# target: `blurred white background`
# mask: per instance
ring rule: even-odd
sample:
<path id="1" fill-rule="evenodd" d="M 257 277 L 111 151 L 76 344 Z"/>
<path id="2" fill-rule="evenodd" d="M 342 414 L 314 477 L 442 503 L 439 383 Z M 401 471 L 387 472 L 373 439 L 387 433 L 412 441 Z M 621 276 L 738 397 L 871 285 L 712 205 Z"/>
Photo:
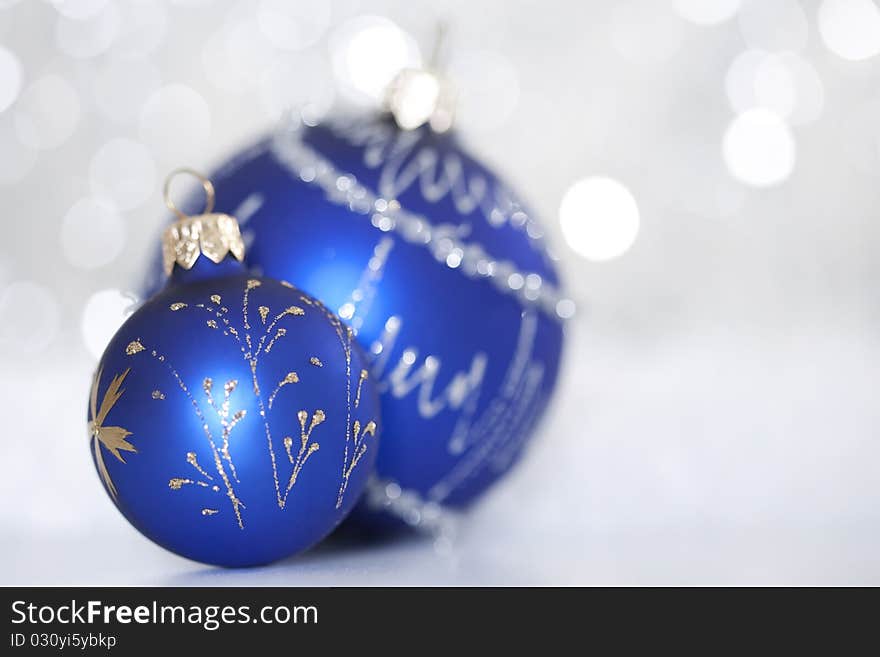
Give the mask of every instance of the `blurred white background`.
<path id="1" fill-rule="evenodd" d="M 624 2 L 269 0 L 0 0 L 0 397 L 3 401 L 0 584 L 475 584 L 880 583 L 880 406 L 876 402 L 880 308 L 880 6 L 875 0 L 629 0 Z M 206 169 L 263 131 L 292 103 L 319 117 L 343 101 L 373 108 L 376 95 L 399 67 L 428 56 L 438 19 L 449 25 L 447 70 L 460 88 L 457 127 L 475 152 L 503 172 L 543 216 L 580 314 L 569 323 L 566 363 L 557 398 L 526 461 L 463 521 L 450 552 L 437 553 L 429 539 L 356 548 L 334 544 L 264 570 L 234 572 L 209 569 L 165 553 L 129 528 L 102 491 L 89 458 L 85 424 L 87 387 L 97 357 L 124 317 L 164 215 L 159 189 L 165 172 L 184 163 Z"/>

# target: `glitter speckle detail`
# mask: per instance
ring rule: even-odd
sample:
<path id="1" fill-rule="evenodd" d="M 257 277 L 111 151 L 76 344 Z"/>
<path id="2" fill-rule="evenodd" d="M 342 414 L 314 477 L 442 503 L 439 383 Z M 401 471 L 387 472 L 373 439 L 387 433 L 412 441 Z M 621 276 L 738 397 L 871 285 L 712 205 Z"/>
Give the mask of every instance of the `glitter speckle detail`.
<path id="1" fill-rule="evenodd" d="M 170 489 L 175 490 L 179 490 L 185 485 L 196 484 L 203 487 L 209 487 L 206 483 L 199 481 L 194 481 L 190 479 L 184 478 L 173 478 L 169 480 L 168 485 Z"/>
<path id="2" fill-rule="evenodd" d="M 310 456 L 319 450 L 320 446 L 317 442 L 309 443 L 311 434 L 314 428 L 326 420 L 326 416 L 323 410 L 317 408 L 312 415 L 308 430 L 306 426 L 309 416 L 306 410 L 299 411 L 297 415 L 301 427 L 300 448 L 295 457 L 292 450 L 293 441 L 291 437 L 285 437 L 283 442 L 289 461 L 294 467 L 287 486 L 284 498 L 286 502 L 287 495 L 293 487 L 302 468 Z"/>
<path id="3" fill-rule="evenodd" d="M 151 395 L 152 399 L 157 400 L 163 400 L 165 399 L 165 395 L 159 390 L 157 389 L 152 391 Z"/>
<path id="4" fill-rule="evenodd" d="M 233 479 L 239 482 L 234 464 L 229 451 L 230 436 L 236 425 L 246 417 L 246 410 L 242 409 L 236 412 L 230 417 L 230 410 L 231 396 L 234 392 L 238 384 L 237 380 L 230 380 L 224 383 L 224 398 L 221 404 L 216 403 L 213 396 L 213 379 L 205 378 L 203 382 L 203 389 L 210 405 L 218 415 L 222 429 L 222 445 L 219 451 L 223 458 L 228 462 Z"/>
<path id="5" fill-rule="evenodd" d="M 299 376 L 295 371 L 291 371 L 278 384 L 270 396 L 268 402 L 268 408 L 271 409 L 273 405 L 275 398 L 282 387 L 299 382 Z"/>
<path id="6" fill-rule="evenodd" d="M 169 306 L 170 310 L 175 311 L 175 312 L 187 307 L 187 304 L 182 302 L 176 302 L 174 303 L 173 303 Z"/>
<path id="7" fill-rule="evenodd" d="M 145 348 L 139 340 L 134 340 L 128 344 L 125 350 L 125 353 L 130 356 L 134 355 L 140 352 L 144 351 Z"/>
<path id="8" fill-rule="evenodd" d="M 278 328 L 276 334 L 273 338 L 272 338 L 268 344 L 265 349 L 265 353 L 269 353 L 277 340 L 285 336 L 288 331 L 284 328 Z"/>
<path id="9" fill-rule="evenodd" d="M 361 395 L 362 386 L 364 382 L 368 377 L 368 372 L 366 369 L 362 369 L 360 373 L 359 378 L 354 405 L 355 409 L 359 407 Z"/>
<path id="10" fill-rule="evenodd" d="M 340 491 L 337 504 L 341 505 L 346 486 L 346 473 L 349 467 L 350 459 L 354 457 L 355 453 L 350 447 L 352 432 L 351 414 L 352 410 L 351 369 L 351 347 L 353 332 L 351 328 L 343 325 L 339 317 L 328 310 L 320 301 L 311 299 L 305 296 L 299 296 L 302 303 L 321 312 L 334 329 L 336 333 L 345 358 L 346 402 L 346 418 L 345 423 L 346 429 L 344 453 Z M 319 359 L 313 357 L 309 360 L 314 366 L 322 367 L 323 365 Z"/>
<path id="11" fill-rule="evenodd" d="M 291 113 L 292 122 L 280 128 L 273 137 L 271 150 L 294 178 L 305 180 L 325 191 L 328 199 L 370 219 L 373 226 L 384 233 L 392 231 L 409 243 L 427 249 L 438 262 L 470 278 L 489 280 L 501 293 L 511 295 L 525 307 L 538 307 L 554 320 L 564 320 L 569 314 L 567 310 L 571 303 L 557 286 L 543 280 L 532 286 L 511 284 L 534 276 L 535 272 L 519 271 L 513 261 L 497 259 L 478 243 L 464 241 L 454 225 L 443 223 L 432 223 L 427 217 L 411 211 L 394 201 L 386 201 L 379 193 L 339 169 L 305 142 L 298 113 Z M 443 160 L 434 153 L 412 154 L 413 141 L 405 134 L 397 138 L 394 131 L 387 132 L 381 121 L 371 125 L 356 122 L 350 126 L 328 122 L 329 127 L 338 135 L 366 148 L 367 153 L 394 153 L 388 163 L 394 162 L 396 166 L 409 156 L 419 163 L 412 181 L 420 179 L 422 185 L 435 174 L 446 186 L 442 191 L 455 194 L 463 190 L 468 198 L 456 200 L 472 209 L 490 207 L 486 219 L 493 227 L 505 224 L 524 231 L 539 249 L 544 250 L 543 234 L 538 224 L 503 190 L 495 190 L 501 195 L 493 201 L 485 181 L 471 190 L 463 180 L 449 180 L 450 170 L 446 169 L 444 177 L 434 170 Z M 457 177 L 463 175 L 460 162 L 453 175 Z M 303 179 L 304 171 L 320 173 Z M 385 158 L 380 155 L 373 166 L 379 166 Z M 559 312 L 556 305 L 565 301 Z"/>
<path id="12" fill-rule="evenodd" d="M 188 463 L 194 467 L 197 471 L 211 481 L 212 478 L 198 463 L 196 454 L 193 452 L 188 452 L 186 459 Z"/>
<path id="13" fill-rule="evenodd" d="M 352 427 L 353 441 L 352 459 L 344 467 L 343 476 L 338 495 L 336 507 L 337 509 L 341 507 L 351 476 L 359 462 L 369 448 L 366 442 L 367 435 L 375 438 L 375 434 L 377 427 L 375 422 L 371 420 L 366 425 L 362 426 L 359 420 L 355 420 Z"/>
<path id="14" fill-rule="evenodd" d="M 215 515 L 219 513 L 219 509 L 205 508 L 200 512 L 204 516 L 211 516 Z"/>
<path id="15" fill-rule="evenodd" d="M 277 439 L 273 439 L 267 411 L 257 376 L 260 355 L 272 351 L 276 342 L 288 334 L 289 329 L 278 325 L 285 317 L 306 315 L 305 307 L 316 308 L 325 314 L 336 332 L 346 357 L 346 393 L 349 407 L 345 443 L 349 443 L 351 402 L 350 354 L 351 332 L 317 301 L 302 297 L 303 307 L 290 304 L 279 313 L 267 305 L 255 305 L 262 324 L 260 334 L 252 335 L 248 314 L 250 295 L 263 284 L 258 278 L 246 280 L 242 300 L 242 326 L 235 328 L 229 316 L 230 308 L 220 305 L 223 300 L 217 295 L 210 296 L 211 305 L 204 303 L 179 304 L 178 310 L 188 307 L 209 314 L 204 324 L 219 331 L 235 343 L 251 370 L 251 380 L 261 422 L 264 426 L 278 506 L 284 510 L 289 495 L 308 458 L 319 449 L 318 441 L 310 441 L 311 431 L 325 420 L 324 411 L 318 410 L 312 414 L 310 427 L 305 426 L 309 420 L 308 414 L 303 410 L 301 441 L 289 437 L 281 441 L 292 468 L 282 475 L 280 465 L 276 460 Z M 237 380 L 227 380 L 223 386 L 224 395 L 220 400 L 214 397 L 216 380 L 203 378 L 202 385 L 208 404 L 216 414 L 222 428 L 222 436 L 216 436 L 200 406 L 176 371 L 166 362 L 169 371 L 192 405 L 208 440 L 221 485 L 217 485 L 196 460 L 195 452 L 187 453 L 187 462 L 208 481 L 189 480 L 185 476 L 168 485 L 174 490 L 193 485 L 220 492 L 225 488 L 240 528 L 245 529 L 240 510 L 247 508 L 236 495 L 233 485 L 239 481 L 230 453 L 230 436 L 232 429 L 248 415 L 244 408 L 234 413 L 230 407 L 230 399 L 237 387 Z M 301 381 L 297 372 L 288 370 L 267 402 L 270 409 L 280 388 Z M 165 361 L 164 357 L 154 350 L 151 355 L 159 361 Z M 324 366 L 316 356 L 310 361 L 318 367 Z M 288 480 L 285 487 L 283 477 Z"/>

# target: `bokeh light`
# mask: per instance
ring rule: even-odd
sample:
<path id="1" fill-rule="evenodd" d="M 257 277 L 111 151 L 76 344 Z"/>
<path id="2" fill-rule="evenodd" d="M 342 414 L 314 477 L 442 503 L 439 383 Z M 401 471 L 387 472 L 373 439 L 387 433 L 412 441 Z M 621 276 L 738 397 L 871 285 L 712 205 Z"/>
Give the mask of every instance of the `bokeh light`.
<path id="1" fill-rule="evenodd" d="M 760 61 L 756 70 L 753 83 L 755 99 L 755 107 L 762 107 L 770 110 L 782 118 L 788 117 L 793 111 L 797 103 L 795 84 L 793 77 L 781 57 L 774 54 L 769 54 Z"/>
<path id="2" fill-rule="evenodd" d="M 84 306 L 80 323 L 82 338 L 89 352 L 96 360 L 100 358 L 113 336 L 131 312 L 135 302 L 133 296 L 118 289 L 113 288 L 101 290 L 92 294 Z"/>
<path id="3" fill-rule="evenodd" d="M 728 69 L 725 78 L 725 89 L 731 106 L 737 113 L 756 108 L 767 108 L 794 125 L 812 122 L 821 116 L 824 105 L 824 86 L 815 69 L 808 60 L 793 52 L 773 53 L 758 49 L 748 49 L 735 58 Z"/>
<path id="4" fill-rule="evenodd" d="M 161 206 L 160 175 L 182 164 L 206 170 L 271 129 L 286 109 L 298 109 L 310 125 L 354 100 L 364 120 L 378 110 L 388 81 L 405 66 L 425 66 L 439 18 L 449 26 L 438 63 L 459 90 L 455 130 L 465 149 L 509 181 L 538 214 L 559 213 L 545 228 L 549 252 L 558 264 L 566 295 L 545 309 L 568 322 L 560 404 L 545 430 L 565 440 L 548 451 L 530 453 L 518 478 L 477 513 L 477 534 L 457 538 L 458 580 L 477 569 L 484 580 L 505 581 L 510 568 L 520 580 L 614 578 L 602 558 L 628 554 L 616 578 L 637 574 L 662 580 L 803 578 L 817 556 L 785 548 L 804 544 L 803 520 L 818 532 L 839 525 L 833 513 L 843 508 L 851 532 L 827 531 L 826 567 L 854 580 L 869 575 L 875 546 L 863 540 L 872 520 L 872 428 L 878 424 L 865 365 L 878 341 L 864 310 L 875 305 L 876 182 L 880 177 L 880 0 L 621 0 L 617 2 L 493 3 L 336 0 L 0 0 L 0 193 L 8 210 L 0 256 L 0 386 L 19 411 L 8 431 L 16 488 L 30 491 L 34 481 L 74 481 L 63 500 L 48 487 L 9 506 L 3 522 L 26 543 L 12 545 L 13 579 L 97 578 L 98 584 L 166 579 L 177 566 L 148 546 L 131 545 L 142 567 L 92 558 L 95 528 L 108 540 L 127 529 L 87 472 L 70 466 L 89 457 L 80 440 L 57 440 L 52 454 L 18 437 L 82 432 L 90 369 L 134 302 L 125 294 L 126 281 L 139 286 L 167 214 Z M 757 531 L 714 535 L 678 560 L 646 559 L 632 546 L 663 525 L 684 527 L 695 540 L 732 518 L 747 518 Z M 374 558 L 405 567 L 400 577 L 441 577 L 408 551 L 402 561 L 386 551 L 361 557 L 373 578 L 387 574 Z M 499 273 L 497 282 L 528 301 L 552 283 L 524 269 Z M 623 540 L 595 559 L 581 559 L 577 543 L 597 528 Z M 244 221 L 273 200 L 259 189 L 229 211 Z M 471 231 L 460 239 L 479 242 L 494 255 L 508 229 Z M 443 253 L 443 268 L 471 276 L 466 248 Z M 339 577 L 337 559 L 306 572 L 318 585 Z M 514 537 L 519 549 L 485 553 L 493 536 Z M 753 414 L 731 414 L 729 404 L 750 390 Z M 198 185 L 181 183 L 174 196 L 191 199 L 202 209 Z M 314 145 L 342 169 L 361 165 Z M 834 494 L 806 499 L 824 476 Z M 606 495 L 623 472 L 630 495 Z M 753 427 L 790 428 L 765 440 Z M 823 381 L 828 404 L 813 404 Z M 354 311 L 351 302 L 334 307 L 346 317 Z M 848 477 L 828 478 L 828 462 Z M 244 223 L 245 238 L 252 241 L 256 225 Z M 71 550 L 52 551 L 63 537 Z M 520 568 L 534 554 L 535 571 Z M 376 232 L 393 230 L 386 217 Z M 704 547 L 711 559 L 692 559 Z"/>
<path id="5" fill-rule="evenodd" d="M 215 0 L 170 0 L 171 4 L 182 7 L 189 8 L 201 8 L 209 6 L 214 4 Z"/>
<path id="6" fill-rule="evenodd" d="M 39 150 L 53 149 L 63 144 L 74 132 L 80 119 L 81 107 L 78 95 L 73 86 L 64 78 L 57 75 L 50 74 L 35 81 L 24 90 L 15 107 L 15 123 L 18 136 L 24 145 Z"/>
<path id="7" fill-rule="evenodd" d="M 81 20 L 94 16 L 101 12 L 107 5 L 110 0 L 49 0 L 53 7 L 62 15 L 70 19 Z"/>
<path id="8" fill-rule="evenodd" d="M 23 179 L 33 167 L 37 160 L 37 151 L 21 143 L 18 137 L 13 118 L 10 113 L 0 114 L 0 160 L 0 184 L 7 185 L 19 182 Z"/>
<path id="9" fill-rule="evenodd" d="M 740 0 L 674 0 L 674 8 L 681 17 L 693 23 L 700 25 L 713 25 L 721 23 L 733 17 L 740 7 Z"/>
<path id="10" fill-rule="evenodd" d="M 150 150 L 138 142 L 123 138 L 118 138 L 105 143 L 92 158 L 89 169 L 90 184 L 94 195 L 109 198 L 119 210 L 129 210 L 140 206 L 155 192 L 156 174 L 156 166 Z"/>
<path id="11" fill-rule="evenodd" d="M 239 17 L 239 12 L 244 12 L 244 5 L 239 5 L 234 8 L 227 19 L 222 33 L 227 56 L 230 63 L 239 70 L 243 79 L 243 90 L 248 90 L 257 84 L 259 77 L 255 73 L 266 69 L 279 58 L 279 52 L 267 38 L 261 29 L 257 18 L 251 16 L 249 10 L 247 15 Z M 225 72 L 221 70 L 216 73 L 222 74 Z"/>
<path id="12" fill-rule="evenodd" d="M 682 21 L 669 5 L 648 0 L 629 0 L 628 2 L 616 4 L 612 11 L 609 29 L 611 43 L 615 50 L 630 62 L 653 67 L 658 66 L 668 60 L 679 50 L 683 38 L 684 28 Z"/>
<path id="13" fill-rule="evenodd" d="M 743 37 L 749 46 L 773 52 L 790 51 L 802 51 L 806 45 L 809 33 L 809 24 L 806 14 L 797 0 L 743 0 L 742 5 L 737 15 L 738 24 Z"/>
<path id="14" fill-rule="evenodd" d="M 140 138 L 152 151 L 162 164 L 178 165 L 192 160 L 206 143 L 211 135 L 211 112 L 207 101 L 195 90 L 183 84 L 176 83 L 162 87 L 150 96 L 142 110 L 139 127 Z"/>
<path id="15" fill-rule="evenodd" d="M 137 1 L 120 4 L 121 20 L 121 28 L 113 43 L 113 53 L 116 57 L 131 60 L 145 57 L 156 51 L 164 41 L 167 30 L 167 10 L 161 2 L 152 2 Z"/>
<path id="16" fill-rule="evenodd" d="M 755 81 L 758 69 L 769 54 L 765 51 L 758 49 L 747 49 L 734 58 L 727 70 L 725 77 L 725 90 L 731 106 L 737 113 L 753 108 L 759 104 L 756 96 Z"/>
<path id="17" fill-rule="evenodd" d="M 415 68 L 421 66 L 421 58 L 418 46 L 412 37 L 387 18 L 375 16 L 361 16 L 345 23 L 334 31 L 330 40 L 332 66 L 341 94 L 351 101 L 358 103 L 376 103 L 382 99 L 388 86 L 396 74 L 404 68 Z"/>
<path id="18" fill-rule="evenodd" d="M 555 310 L 557 315 L 558 316 L 563 319 L 568 319 L 574 316 L 576 312 L 576 306 L 573 300 L 567 299 L 562 299 L 557 302 Z"/>
<path id="19" fill-rule="evenodd" d="M 146 59 L 123 59 L 111 58 L 97 68 L 94 80 L 94 97 L 97 108 L 104 116 L 122 124 L 134 123 L 138 120 L 147 101 L 161 85 L 161 78 L 158 68 Z"/>
<path id="20" fill-rule="evenodd" d="M 819 32 L 828 49 L 843 59 L 855 61 L 867 59 L 880 53 L 880 8 L 871 0 L 824 0 L 819 8 L 817 17 Z"/>
<path id="21" fill-rule="evenodd" d="M 470 132 L 484 132 L 503 127 L 516 110 L 520 95 L 520 87 L 516 68 L 500 53 L 488 50 L 460 51 L 453 53 L 448 65 L 448 75 L 454 82 L 457 93 L 457 100 L 455 110 L 455 123 L 459 127 Z"/>
<path id="22" fill-rule="evenodd" d="M 257 19 L 261 30 L 275 47 L 285 50 L 298 50 L 306 48 L 317 42 L 329 26 L 331 15 L 331 2 L 291 2 L 287 0 L 260 0 L 257 12 Z"/>
<path id="23" fill-rule="evenodd" d="M 605 177 L 589 177 L 576 182 L 564 193 L 559 210 L 559 218 L 563 235 L 568 245 L 578 254 L 591 261 L 606 261 L 619 257 L 631 247 L 638 234 L 640 222 L 639 210 L 635 198 L 625 186 L 616 180 Z"/>
<path id="24" fill-rule="evenodd" d="M 790 128 L 779 116 L 767 109 L 759 108 L 748 110 L 735 117 L 724 134 L 722 145 L 723 157 L 729 171 L 734 178 L 746 184 L 757 187 L 767 187 L 781 183 L 789 177 L 795 165 L 796 155 L 795 141 Z"/>
<path id="25" fill-rule="evenodd" d="M 300 54 L 294 61 L 280 60 L 269 67 L 260 78 L 260 97 L 266 116 L 272 120 L 276 120 L 293 107 L 306 111 L 313 117 L 321 118 L 331 109 L 335 97 L 333 85 L 328 83 L 332 76 L 329 64 L 318 54 L 310 52 Z"/>
<path id="26" fill-rule="evenodd" d="M 756 73 L 755 84 L 755 91 L 759 106 L 774 110 L 793 125 L 807 124 L 818 119 L 823 112 L 825 95 L 824 86 L 816 70 L 808 60 L 793 52 L 769 55 L 760 64 Z M 784 89 L 783 93 L 779 94 L 779 89 Z"/>
<path id="27" fill-rule="evenodd" d="M 843 158 L 855 171 L 870 176 L 872 180 L 876 180 L 880 175 L 880 125 L 877 120 L 880 115 L 880 98 L 872 98 L 847 109 L 840 117 L 837 122 L 836 131 L 843 149 Z"/>
<path id="28" fill-rule="evenodd" d="M 204 71 L 210 82 L 217 88 L 229 93 L 239 95 L 251 94 L 259 81 L 261 73 L 277 62 L 282 60 L 279 52 L 268 39 L 262 30 L 257 18 L 247 3 L 234 5 L 228 13 L 220 28 L 205 40 L 201 52 Z"/>
<path id="29" fill-rule="evenodd" d="M 107 199 L 92 197 L 86 197 L 73 204 L 63 218 L 60 235 L 62 248 L 66 260 L 75 267 L 87 270 L 99 268 L 113 262 L 124 248 L 126 234 L 124 222 L 116 207 Z"/>
<path id="30" fill-rule="evenodd" d="M 249 78 L 241 62 L 234 59 L 234 55 L 230 54 L 226 30 L 221 29 L 205 39 L 201 54 L 204 72 L 207 79 L 214 87 L 226 92 L 239 94 L 245 92 L 253 81 L 253 77 Z"/>
<path id="31" fill-rule="evenodd" d="M 122 19 L 119 8 L 114 4 L 108 4 L 98 12 L 86 18 L 78 19 L 59 16 L 56 24 L 55 39 L 57 46 L 61 52 L 73 58 L 82 59 L 94 57 L 106 51 L 113 43 L 119 34 L 122 23 Z"/>
<path id="32" fill-rule="evenodd" d="M 15 54 L 0 44 L 0 113 L 4 112 L 17 99 L 21 89 L 23 75 L 21 65 Z"/>
<path id="33" fill-rule="evenodd" d="M 53 293 L 45 286 L 32 281 L 23 280 L 11 283 L 0 290 L 0 316 L 3 320 L 0 324 L 0 348 L 8 355 L 31 355 L 42 351 L 48 347 L 56 337 L 59 328 L 60 312 L 59 305 Z"/>

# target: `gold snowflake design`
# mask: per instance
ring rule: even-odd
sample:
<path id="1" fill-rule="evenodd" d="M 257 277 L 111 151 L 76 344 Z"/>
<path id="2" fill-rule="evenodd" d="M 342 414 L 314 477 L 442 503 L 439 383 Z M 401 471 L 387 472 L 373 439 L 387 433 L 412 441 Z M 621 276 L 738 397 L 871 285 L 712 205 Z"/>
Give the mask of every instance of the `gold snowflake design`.
<path id="1" fill-rule="evenodd" d="M 133 433 L 119 426 L 105 426 L 104 422 L 112 409 L 124 393 L 121 387 L 131 368 L 126 369 L 121 375 L 114 376 L 104 393 L 99 409 L 98 404 L 99 387 L 103 371 L 101 367 L 94 376 L 90 397 L 90 420 L 88 426 L 98 470 L 103 481 L 115 500 L 117 496 L 117 490 L 108 472 L 104 459 L 102 446 L 121 462 L 126 463 L 119 451 L 137 452 L 136 448 L 125 439 Z"/>

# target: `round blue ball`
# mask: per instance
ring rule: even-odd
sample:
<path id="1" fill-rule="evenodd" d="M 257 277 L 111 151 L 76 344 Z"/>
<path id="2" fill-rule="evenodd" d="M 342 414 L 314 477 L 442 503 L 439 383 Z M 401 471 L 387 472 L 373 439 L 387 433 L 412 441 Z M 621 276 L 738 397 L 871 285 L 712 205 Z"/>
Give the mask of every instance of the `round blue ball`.
<path id="1" fill-rule="evenodd" d="M 334 529 L 350 510 L 362 492 L 378 452 L 379 405 L 376 390 L 366 373 L 366 362 L 347 328 L 314 298 L 279 281 L 236 273 L 216 277 L 221 268 L 201 257 L 192 272 L 175 271 L 175 279 L 127 320 L 104 352 L 92 386 L 89 413 L 90 446 L 95 465 L 109 495 L 126 518 L 147 537 L 170 550 L 191 559 L 224 566 L 248 566 L 272 562 L 309 548 Z"/>

